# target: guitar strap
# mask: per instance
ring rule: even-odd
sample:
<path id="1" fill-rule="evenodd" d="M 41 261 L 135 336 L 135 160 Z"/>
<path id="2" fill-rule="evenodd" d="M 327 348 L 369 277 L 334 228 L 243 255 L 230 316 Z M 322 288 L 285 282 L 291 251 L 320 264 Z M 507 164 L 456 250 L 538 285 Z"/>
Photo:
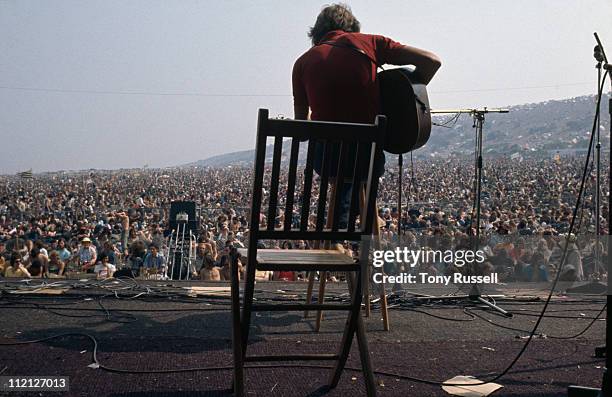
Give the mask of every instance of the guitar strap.
<path id="1" fill-rule="evenodd" d="M 336 41 L 325 41 L 320 43 L 320 44 L 324 44 L 340 48 L 345 48 L 350 49 L 359 53 L 366 57 L 369 60 L 378 68 L 379 68 L 384 71 L 385 69 L 373 58 L 369 55 L 362 49 L 350 43 L 340 43 Z"/>

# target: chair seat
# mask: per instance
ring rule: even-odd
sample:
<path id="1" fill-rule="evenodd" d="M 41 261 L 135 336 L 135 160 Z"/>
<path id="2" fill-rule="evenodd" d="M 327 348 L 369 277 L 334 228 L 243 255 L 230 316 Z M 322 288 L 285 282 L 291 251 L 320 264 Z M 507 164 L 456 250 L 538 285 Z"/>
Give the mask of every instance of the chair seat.
<path id="1" fill-rule="evenodd" d="M 310 271 L 352 271 L 359 270 L 359 265 L 356 260 L 341 252 L 336 250 L 324 250 L 320 249 L 308 250 L 266 249 L 259 249 L 257 252 L 257 269 L 262 270 Z M 247 256 L 247 250 L 245 249 L 239 249 L 240 255 Z"/>

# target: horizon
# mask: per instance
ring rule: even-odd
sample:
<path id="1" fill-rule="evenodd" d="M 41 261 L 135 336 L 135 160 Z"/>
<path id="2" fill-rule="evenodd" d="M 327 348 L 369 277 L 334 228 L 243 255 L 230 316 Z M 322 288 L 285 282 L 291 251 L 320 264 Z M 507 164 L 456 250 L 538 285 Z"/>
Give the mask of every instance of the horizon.
<path id="1" fill-rule="evenodd" d="M 44 170 L 25 169 L 9 174 L 0 173 L 0 176 L 6 177 L 9 176 L 17 176 L 22 172 L 32 171 L 34 175 L 41 174 L 70 173 L 99 172 L 106 171 L 113 172 L 117 171 L 160 170 L 194 167 L 209 168 L 223 168 L 212 166 L 202 166 L 196 165 L 196 163 L 210 160 L 215 158 L 238 153 L 255 151 L 254 145 L 252 148 L 243 149 L 230 151 L 213 155 L 205 158 L 199 159 L 185 163 L 160 166 L 150 166 L 146 164 L 140 166 L 108 168 L 84 168 Z M 545 100 L 538 102 L 532 102 L 500 106 L 497 108 L 503 108 L 510 109 L 532 105 L 542 104 L 552 102 L 561 102 L 568 101 L 579 98 L 586 98 L 595 97 L 595 95 L 582 95 L 573 97 Z M 608 117 L 607 113 L 602 113 L 602 122 L 605 122 Z M 432 120 L 439 118 L 444 118 L 447 116 L 437 115 L 433 115 Z M 415 155 L 415 162 L 426 156 Z M 609 93 L 604 93 L 602 100 L 602 107 L 604 106 L 603 102 L 603 98 L 611 96 Z M 572 151 L 572 150 L 581 151 L 586 149 L 582 148 L 566 149 Z M 432 128 L 432 135 L 436 128 L 435 124 Z M 606 142 L 603 142 L 602 147 L 606 145 Z M 412 152 L 418 154 L 418 150 Z M 232 167 L 237 165 L 228 165 Z M 604 155 L 607 151 L 603 151 Z M 440 157 L 435 158 L 440 160 Z"/>
<path id="2" fill-rule="evenodd" d="M 172 167 L 254 147 L 257 108 L 269 108 L 271 115 L 292 116 L 291 69 L 296 58 L 311 46 L 305 32 L 312 25 L 324 2 L 310 1 L 290 5 L 280 1 L 221 3 L 143 1 L 92 1 L 85 3 L 61 0 L 52 2 L 0 1 L 0 33 L 7 38 L 0 46 L 6 57 L 0 64 L 0 117 L 3 121 L 4 144 L 0 148 L 0 174 L 8 175 L 31 169 L 36 171 L 138 168 L 147 163 L 154 168 Z M 588 3 L 575 0 L 529 2 L 473 1 L 414 3 L 391 1 L 384 7 L 362 0 L 348 2 L 362 24 L 363 32 L 382 34 L 406 44 L 432 50 L 442 57 L 443 66 L 428 88 L 433 109 L 517 106 L 594 94 L 596 76 L 592 54 L 594 30 L 598 32 L 605 46 L 612 46 L 612 26 L 609 22 L 612 4 L 603 0 Z M 237 25 L 236 20 L 266 22 Z"/>

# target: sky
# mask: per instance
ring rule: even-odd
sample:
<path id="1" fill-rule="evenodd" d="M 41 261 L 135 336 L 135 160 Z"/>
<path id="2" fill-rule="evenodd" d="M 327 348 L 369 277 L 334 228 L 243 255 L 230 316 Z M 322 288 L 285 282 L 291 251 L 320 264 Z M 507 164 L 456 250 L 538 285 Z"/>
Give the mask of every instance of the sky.
<path id="1" fill-rule="evenodd" d="M 183 164 L 219 154 L 254 148 L 257 108 L 269 108 L 271 115 L 292 116 L 291 71 L 294 61 L 311 46 L 306 34 L 325 2 L 321 1 L 115 0 L 0 0 L 0 174 L 9 174 L 33 168 L 34 172 L 96 168 L 162 167 Z M 395 0 L 383 1 L 347 1 L 362 25 L 362 32 L 382 34 L 400 42 L 434 51 L 444 64 L 428 88 L 432 109 L 445 109 L 504 106 L 595 94 L 594 32 L 598 32 L 605 48 L 612 59 L 612 0 Z"/>

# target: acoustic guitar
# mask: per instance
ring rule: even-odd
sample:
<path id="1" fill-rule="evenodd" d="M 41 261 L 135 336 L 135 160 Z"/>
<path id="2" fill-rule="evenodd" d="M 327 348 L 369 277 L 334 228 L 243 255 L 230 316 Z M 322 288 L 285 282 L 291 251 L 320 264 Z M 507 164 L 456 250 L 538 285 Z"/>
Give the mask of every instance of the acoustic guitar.
<path id="1" fill-rule="evenodd" d="M 384 151 L 396 154 L 403 154 L 419 148 L 426 144 L 430 136 L 431 128 L 431 116 L 426 85 L 412 82 L 410 69 L 403 67 L 379 71 L 377 77 L 379 81 L 382 113 L 387 116 L 387 136 Z"/>
<path id="2" fill-rule="evenodd" d="M 379 84 L 382 112 L 387 118 L 387 136 L 384 151 L 395 154 L 403 154 L 419 148 L 426 144 L 430 136 L 431 128 L 431 116 L 426 85 L 413 81 L 412 72 L 409 68 L 404 67 L 385 70 L 363 50 L 349 43 L 338 43 L 331 40 L 320 43 L 337 47 L 350 49 L 358 52 L 369 59 L 375 65 L 382 70 L 376 74 Z"/>

